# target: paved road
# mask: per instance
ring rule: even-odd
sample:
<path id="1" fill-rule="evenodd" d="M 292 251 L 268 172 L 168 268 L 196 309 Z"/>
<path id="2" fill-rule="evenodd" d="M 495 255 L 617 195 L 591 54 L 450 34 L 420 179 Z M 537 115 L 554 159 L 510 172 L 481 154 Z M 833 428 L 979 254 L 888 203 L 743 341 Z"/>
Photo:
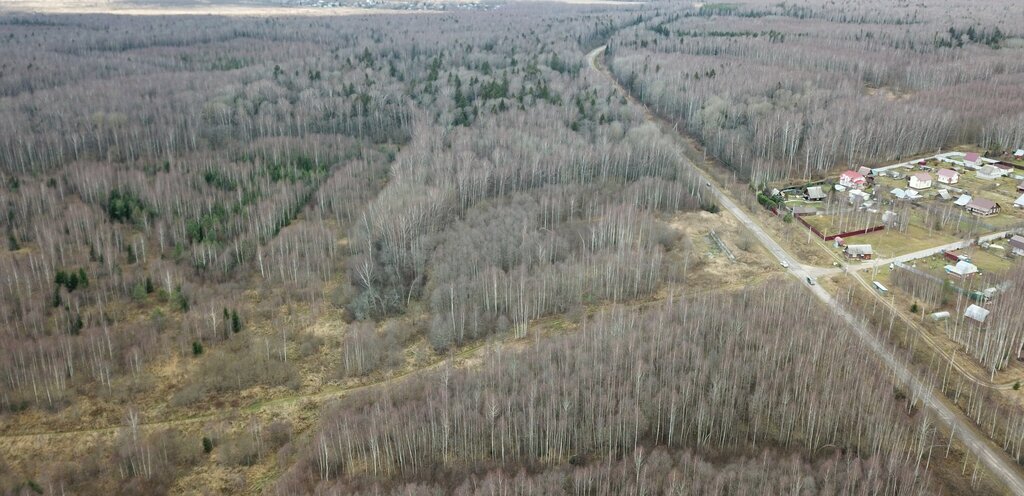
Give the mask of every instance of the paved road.
<path id="1" fill-rule="evenodd" d="M 847 322 L 857 335 L 891 370 L 896 378 L 914 392 L 919 399 L 947 428 L 951 429 L 967 447 L 1013 494 L 1024 495 L 1024 479 L 1021 475 L 1018 465 L 974 427 L 973 423 L 951 405 L 932 388 L 917 378 L 880 340 L 865 323 L 851 314 L 828 292 L 819 285 L 806 285 L 812 293 Z M 807 277 L 821 273 L 821 269 L 801 264 L 793 257 L 755 221 L 715 184 L 714 180 L 698 167 L 694 167 L 705 183 L 706 189 L 717 198 L 723 208 L 739 220 L 777 260 L 790 262 L 789 272 L 805 282 Z M 587 57 L 590 66 L 608 77 L 617 85 L 617 81 L 603 69 L 598 67 L 597 58 L 605 51 L 604 45 L 590 52 Z M 634 103 L 646 109 L 645 105 L 633 98 L 625 88 L 621 88 Z M 661 126 L 671 128 L 668 122 L 660 121 Z M 934 247 L 927 252 L 934 253 Z M 648 111 L 649 117 L 654 114 Z"/>

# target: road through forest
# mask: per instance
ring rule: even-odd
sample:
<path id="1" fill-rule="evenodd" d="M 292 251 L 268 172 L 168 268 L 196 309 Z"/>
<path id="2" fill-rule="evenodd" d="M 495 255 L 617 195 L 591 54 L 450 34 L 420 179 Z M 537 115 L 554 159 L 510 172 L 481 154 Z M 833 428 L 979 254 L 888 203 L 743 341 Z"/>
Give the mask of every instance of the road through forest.
<path id="1" fill-rule="evenodd" d="M 865 323 L 843 308 L 834 296 L 818 285 L 807 285 L 806 278 L 817 272 L 814 267 L 809 267 L 800 263 L 791 255 L 720 188 L 707 172 L 694 165 L 695 171 L 701 176 L 711 194 L 715 196 L 722 206 L 757 237 L 763 246 L 779 261 L 789 261 L 789 272 L 804 282 L 809 291 L 846 321 L 850 327 L 892 372 L 898 382 L 909 388 L 943 425 L 958 437 L 974 456 L 978 457 L 990 472 L 1004 484 L 1012 494 L 1024 495 L 1024 480 L 1018 465 L 1001 449 L 975 428 L 972 422 L 942 396 L 915 375 L 868 327 Z M 587 58 L 590 68 L 605 76 L 635 104 L 645 109 L 648 118 L 679 137 L 677 141 L 681 146 L 690 146 L 677 132 L 675 126 L 658 116 L 643 103 L 634 97 L 598 60 L 607 47 L 601 46 L 588 53 Z"/>
<path id="2" fill-rule="evenodd" d="M 958 437 L 1013 494 L 1024 495 L 1024 480 L 1017 465 L 985 436 L 974 428 L 973 424 L 939 394 L 916 377 L 870 330 L 866 324 L 841 307 L 838 301 L 819 285 L 807 286 L 811 292 L 846 321 L 871 350 L 889 367 L 898 381 L 912 390 L 943 425 L 953 430 Z M 726 194 L 704 170 L 694 167 L 705 183 L 705 189 L 719 201 L 721 206 L 746 227 L 776 259 L 790 262 L 789 272 L 803 282 L 806 278 L 835 274 L 839 269 L 802 265 Z M 330 388 L 311 394 L 292 395 L 243 407 L 242 411 L 252 411 L 308 400 L 322 401 L 347 395 L 356 391 L 396 382 L 413 375 L 450 363 L 451 356 L 421 367 L 374 383 L 345 387 Z M 587 57 L 590 67 L 625 93 L 632 103 L 645 110 L 648 119 L 679 138 L 679 146 L 691 146 L 670 124 L 657 116 L 621 86 L 614 77 L 598 64 L 598 57 L 605 51 L 603 46 L 590 52 Z M 2 434 L 0 438 L 47 438 L 51 436 L 73 435 L 114 431 L 122 426 L 118 425 L 69 430 Z M 214 419 L 223 417 L 224 412 L 204 412 L 192 416 L 142 422 L 147 426 L 183 424 Z M 483 349 L 485 345 L 481 344 L 461 351 L 455 358 L 472 356 Z"/>

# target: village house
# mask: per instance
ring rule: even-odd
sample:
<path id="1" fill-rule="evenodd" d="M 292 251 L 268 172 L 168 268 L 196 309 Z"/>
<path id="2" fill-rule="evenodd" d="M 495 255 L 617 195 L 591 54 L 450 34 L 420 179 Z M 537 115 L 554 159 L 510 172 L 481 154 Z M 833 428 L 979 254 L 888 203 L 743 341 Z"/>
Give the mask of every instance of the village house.
<path id="1" fill-rule="evenodd" d="M 964 165 L 971 167 L 980 167 L 982 163 L 981 158 L 979 154 L 974 152 L 970 152 L 965 154 L 964 159 Z"/>
<path id="2" fill-rule="evenodd" d="M 1014 235 L 1008 242 L 1012 254 L 1018 256 L 1024 256 L 1024 236 L 1018 235 Z"/>
<path id="3" fill-rule="evenodd" d="M 873 175 L 873 171 L 871 168 L 864 166 L 860 166 L 857 171 L 860 174 L 865 177 L 866 180 L 870 182 L 872 180 L 871 176 Z"/>
<path id="4" fill-rule="evenodd" d="M 839 184 L 847 188 L 856 188 L 861 187 L 867 182 L 864 176 L 858 172 L 852 170 L 848 170 L 840 174 L 839 179 Z"/>
<path id="5" fill-rule="evenodd" d="M 991 200 L 980 198 L 974 198 L 965 206 L 966 210 L 980 216 L 988 216 L 997 214 L 1000 208 L 999 204 Z"/>
<path id="6" fill-rule="evenodd" d="M 970 320 L 977 324 L 984 324 L 990 312 L 990 311 L 974 304 L 971 304 L 966 310 L 964 314 L 965 317 Z"/>
<path id="7" fill-rule="evenodd" d="M 1009 172 L 1006 170 L 991 164 L 987 164 L 977 170 L 977 178 L 985 180 L 994 180 L 1004 176 Z"/>
<path id="8" fill-rule="evenodd" d="M 956 170 L 950 169 L 940 169 L 937 173 L 938 182 L 945 184 L 955 184 L 959 182 L 959 174 Z"/>
<path id="9" fill-rule="evenodd" d="M 858 244 L 854 245 L 847 245 L 844 249 L 844 254 L 849 258 L 864 260 L 870 260 L 873 254 L 873 250 L 871 244 Z"/>
<path id="10" fill-rule="evenodd" d="M 962 260 L 953 265 L 946 265 L 945 269 L 947 273 L 961 278 L 966 278 L 978 273 L 978 267 L 967 261 Z"/>
<path id="11" fill-rule="evenodd" d="M 919 189 L 926 189 L 932 187 L 932 176 L 925 172 L 918 172 L 911 175 L 909 180 L 909 184 L 910 188 Z"/>

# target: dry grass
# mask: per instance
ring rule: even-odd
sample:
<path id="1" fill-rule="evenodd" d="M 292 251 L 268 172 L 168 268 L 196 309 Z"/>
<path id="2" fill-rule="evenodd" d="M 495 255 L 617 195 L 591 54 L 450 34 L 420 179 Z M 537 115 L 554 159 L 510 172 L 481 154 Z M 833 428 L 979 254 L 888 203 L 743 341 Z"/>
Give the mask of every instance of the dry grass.
<path id="1" fill-rule="evenodd" d="M 956 237 L 942 232 L 927 229 L 915 223 L 911 223 L 905 232 L 890 230 L 883 230 L 858 236 L 851 239 L 852 243 L 872 245 L 877 258 L 886 258 L 914 252 L 958 241 Z"/>

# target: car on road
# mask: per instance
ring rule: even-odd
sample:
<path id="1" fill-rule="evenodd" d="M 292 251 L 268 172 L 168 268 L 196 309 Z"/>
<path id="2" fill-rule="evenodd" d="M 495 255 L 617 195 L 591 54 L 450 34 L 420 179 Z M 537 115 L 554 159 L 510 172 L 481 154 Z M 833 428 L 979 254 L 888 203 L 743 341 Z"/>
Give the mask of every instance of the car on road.
<path id="1" fill-rule="evenodd" d="M 815 279 L 812 277 L 808 276 L 806 277 L 806 281 L 810 286 L 814 286 L 816 283 Z"/>
<path id="2" fill-rule="evenodd" d="M 711 187 L 711 183 L 709 182 L 704 183 L 706 184 L 706 187 Z"/>
<path id="3" fill-rule="evenodd" d="M 789 262 L 784 260 L 782 261 L 781 262 L 781 266 L 788 269 L 790 266 Z"/>

